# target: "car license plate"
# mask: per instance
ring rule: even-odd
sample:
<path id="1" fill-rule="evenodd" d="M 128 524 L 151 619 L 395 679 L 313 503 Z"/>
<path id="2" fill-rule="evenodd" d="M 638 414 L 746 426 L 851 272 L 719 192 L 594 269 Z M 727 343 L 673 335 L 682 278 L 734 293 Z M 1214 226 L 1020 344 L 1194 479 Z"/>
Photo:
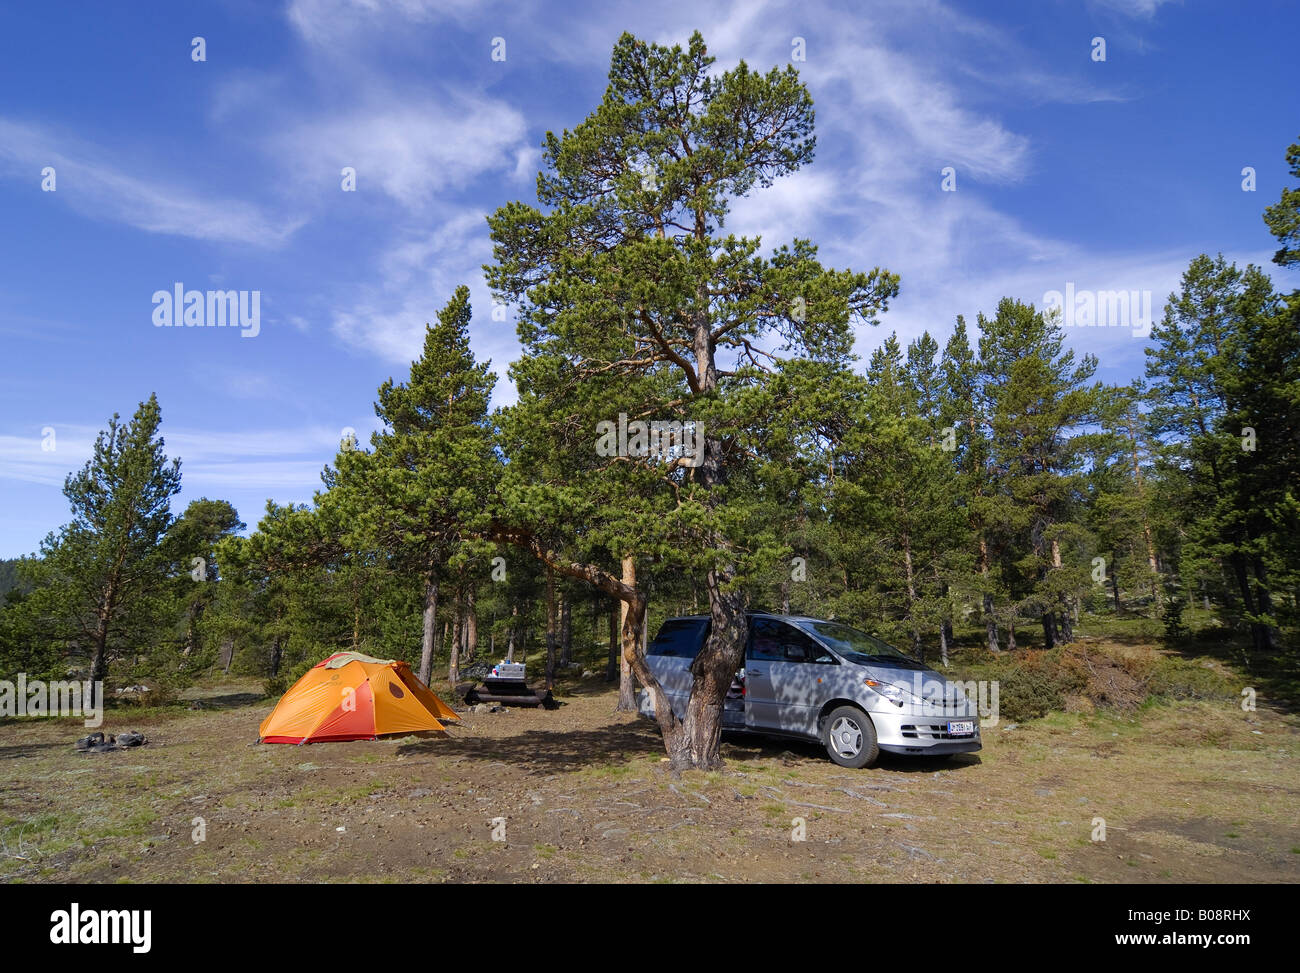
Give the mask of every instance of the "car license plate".
<path id="1" fill-rule="evenodd" d="M 973 721 L 955 721 L 948 723 L 948 732 L 949 736 L 968 736 L 974 734 L 974 725 Z"/>

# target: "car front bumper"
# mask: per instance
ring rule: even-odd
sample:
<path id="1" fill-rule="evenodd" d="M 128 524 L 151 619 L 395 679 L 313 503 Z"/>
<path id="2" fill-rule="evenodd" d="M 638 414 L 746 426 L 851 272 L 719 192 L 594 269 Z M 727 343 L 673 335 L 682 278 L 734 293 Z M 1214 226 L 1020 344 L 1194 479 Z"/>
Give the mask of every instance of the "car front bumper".
<path id="1" fill-rule="evenodd" d="M 943 755 L 979 751 L 982 747 L 978 715 L 921 715 L 901 710 L 897 712 L 873 711 L 869 713 L 875 729 L 879 748 L 884 751 L 899 754 Z M 973 722 L 975 733 L 969 736 L 954 736 L 948 733 L 948 723 L 965 720 Z"/>

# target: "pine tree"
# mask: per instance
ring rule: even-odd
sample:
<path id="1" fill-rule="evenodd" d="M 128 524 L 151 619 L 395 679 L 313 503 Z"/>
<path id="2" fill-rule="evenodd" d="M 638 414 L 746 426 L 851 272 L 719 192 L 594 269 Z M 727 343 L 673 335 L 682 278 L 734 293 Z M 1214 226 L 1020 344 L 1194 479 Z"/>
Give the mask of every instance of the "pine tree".
<path id="1" fill-rule="evenodd" d="M 163 553 L 168 563 L 175 600 L 172 612 L 179 620 L 176 641 L 188 672 L 197 672 L 213 661 L 212 645 L 203 646 L 201 635 L 205 614 L 215 599 L 221 572 L 216 550 L 222 539 L 243 530 L 245 526 L 234 507 L 225 501 L 201 498 L 191 502 L 181 516 L 173 522 L 162 541 Z"/>
<path id="2" fill-rule="evenodd" d="M 747 575 L 770 568 L 781 549 L 775 544 L 748 546 L 765 519 L 757 513 L 765 495 L 756 468 L 745 469 L 743 446 L 757 431 L 780 425 L 779 417 L 752 412 L 772 402 L 762 386 L 777 364 L 776 351 L 763 346 L 773 333 L 790 356 L 834 361 L 850 354 L 853 321 L 871 321 L 897 289 L 896 277 L 884 272 L 837 272 L 821 267 L 811 242 L 798 240 L 762 258 L 759 241 L 721 234 L 731 202 L 810 162 L 814 150 L 812 100 L 792 67 L 757 75 L 744 64 L 716 74 L 702 38 L 693 34 L 687 49 L 647 44 L 625 33 L 614 47 L 606 94 L 599 107 L 571 132 L 548 134 L 537 208 L 518 202 L 502 207 L 490 219 L 496 263 L 487 268 L 490 286 L 520 312 L 520 332 L 529 356 L 516 370 L 533 387 L 568 387 L 573 405 L 609 409 L 619 390 L 646 403 L 645 417 L 694 423 L 704 434 L 698 467 L 677 455 L 655 492 L 683 491 L 675 518 L 704 574 L 713 628 L 695 663 L 692 694 L 681 726 L 659 712 L 673 766 L 717 767 L 721 703 L 744 652 Z M 674 524 L 635 526 L 622 516 L 627 544 L 665 537 Z M 615 421 L 618 413 L 575 411 L 584 432 L 597 420 Z M 655 693 L 643 666 L 636 675 Z M 642 553 L 629 546 L 614 556 Z"/>
<path id="3" fill-rule="evenodd" d="M 970 344 L 965 319 L 959 315 L 953 332 L 944 349 L 942 368 L 946 393 L 942 408 L 945 436 L 950 434 L 957 477 L 955 489 L 966 515 L 966 530 L 959 533 L 967 539 L 966 552 L 974 561 L 974 586 L 985 628 L 986 648 L 995 655 L 1001 648 L 995 600 L 1000 584 L 992 527 L 995 486 L 989 443 L 987 403 L 981 391 L 979 362 Z"/>
<path id="4" fill-rule="evenodd" d="M 67 477 L 63 490 L 72 507 L 73 520 L 41 543 L 41 560 L 34 581 L 43 591 L 32 606 L 43 613 L 42 626 L 51 638 L 68 644 L 75 653 L 89 655 L 91 679 L 105 680 L 114 659 L 133 658 L 150 647 L 162 622 L 169 579 L 168 562 L 160 544 L 172 522 L 170 500 L 180 489 L 180 460 L 167 460 L 159 430 L 162 415 L 155 395 L 151 395 L 124 425 L 116 413 L 97 437 L 91 458 L 80 471 Z"/>
<path id="5" fill-rule="evenodd" d="M 372 450 L 344 449 L 337 455 L 336 470 L 327 472 L 326 483 L 332 488 L 320 499 L 327 512 L 344 526 L 344 541 L 350 548 L 381 552 L 401 569 L 420 573 L 423 589 L 421 653 L 417 674 L 425 681 L 431 679 L 439 586 L 450 579 L 459 591 L 471 591 L 492 552 L 492 546 L 476 538 L 485 526 L 486 506 L 495 475 L 494 430 L 487 408 L 496 381 L 489 364 L 476 362 L 468 341 L 472 313 L 468 288 L 461 285 L 438 315 L 438 324 L 427 326 L 422 356 L 412 363 L 408 381 L 398 384 L 390 378 L 379 389 L 375 411 L 386 427 L 371 438 Z M 459 645 L 455 645 L 449 659 L 449 679 L 458 681 Z"/>
<path id="6" fill-rule="evenodd" d="M 1294 339 L 1288 352 L 1285 337 L 1287 323 L 1267 276 L 1251 264 L 1243 272 L 1223 259 L 1200 255 L 1183 275 L 1180 292 L 1171 295 L 1162 320 L 1152 330 L 1153 345 L 1147 348 L 1152 420 L 1162 439 L 1162 452 L 1171 476 L 1182 481 L 1186 538 L 1182 558 L 1183 571 L 1204 572 L 1210 565 L 1223 564 L 1238 600 L 1237 613 L 1250 631 L 1254 651 L 1268 654 L 1277 648 L 1277 635 L 1267 563 L 1269 524 L 1252 491 L 1268 488 L 1267 479 L 1281 474 L 1283 483 L 1295 449 L 1286 443 L 1294 426 L 1293 393 L 1286 385 L 1287 376 L 1295 374 Z M 1256 456 L 1261 419 L 1272 423 L 1263 430 L 1274 437 L 1271 451 Z M 1267 364 L 1281 375 L 1258 370 Z"/>
<path id="7" fill-rule="evenodd" d="M 1012 606 L 1011 620 L 1029 612 L 1042 618 L 1045 647 L 1072 640 L 1072 618 L 1078 593 L 1087 586 L 1088 566 L 1081 559 L 1075 513 L 1082 487 L 1083 459 L 1087 446 L 1088 427 L 1099 420 L 1107 393 L 1100 384 L 1089 384 L 1098 364 L 1093 356 L 1076 363 L 1073 351 L 1064 349 L 1064 334 L 1059 322 L 1018 301 L 1003 298 L 993 319 L 980 318 L 979 352 L 982 396 L 987 402 L 991 456 L 997 487 L 988 508 L 1001 546 L 1004 582 Z"/>
<path id="8" fill-rule="evenodd" d="M 1279 202 L 1265 209 L 1264 219 L 1272 235 L 1277 238 L 1281 246 L 1272 259 L 1281 266 L 1289 266 L 1300 263 L 1300 188 L 1283 188 Z M 1285 158 L 1292 176 L 1300 179 L 1300 140 L 1288 147 Z"/>

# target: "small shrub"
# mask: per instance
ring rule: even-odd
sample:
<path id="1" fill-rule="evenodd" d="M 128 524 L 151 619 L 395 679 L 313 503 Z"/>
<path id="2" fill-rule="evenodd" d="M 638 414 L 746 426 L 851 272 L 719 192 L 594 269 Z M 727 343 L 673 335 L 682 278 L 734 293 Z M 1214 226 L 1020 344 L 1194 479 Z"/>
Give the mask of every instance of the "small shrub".
<path id="1" fill-rule="evenodd" d="M 1237 694 L 1237 687 L 1215 667 L 1181 658 L 1162 658 L 1155 665 L 1149 684 L 1150 694 L 1173 699 L 1221 699 L 1234 698 Z"/>
<path id="2" fill-rule="evenodd" d="M 1166 601 L 1162 618 L 1164 627 L 1164 640 L 1168 643 L 1173 643 L 1185 639 L 1189 633 L 1183 621 L 1183 615 L 1186 605 L 1182 598 L 1177 596 L 1172 596 Z"/>
<path id="3" fill-rule="evenodd" d="M 999 677 L 999 706 L 1001 719 L 1017 722 L 1038 718 L 1050 712 L 1064 710 L 1067 696 L 1081 694 L 1086 687 L 1086 681 L 1076 671 L 1061 666 L 1059 652 L 1029 652 L 1019 663 L 1015 664 Z"/>

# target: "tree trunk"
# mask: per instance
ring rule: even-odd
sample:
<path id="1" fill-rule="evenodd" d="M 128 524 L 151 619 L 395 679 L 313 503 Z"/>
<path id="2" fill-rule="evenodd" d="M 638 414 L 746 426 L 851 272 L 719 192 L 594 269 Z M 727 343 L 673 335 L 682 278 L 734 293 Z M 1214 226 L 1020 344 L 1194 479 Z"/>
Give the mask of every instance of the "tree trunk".
<path id="1" fill-rule="evenodd" d="M 472 662 L 476 659 L 478 644 L 478 631 L 476 609 L 476 585 L 471 582 L 466 590 L 465 601 L 465 627 L 464 632 L 465 646 L 465 658 L 467 662 Z"/>
<path id="2" fill-rule="evenodd" d="M 987 647 L 992 654 L 998 654 L 1000 650 L 999 645 L 998 628 L 994 610 L 993 598 L 989 584 L 989 553 L 986 539 L 981 535 L 979 539 L 980 567 L 983 593 L 982 598 L 982 612 L 985 622 Z"/>
<path id="3" fill-rule="evenodd" d="M 554 571 L 548 566 L 546 572 L 546 644 L 545 685 L 548 690 L 553 688 L 556 663 L 556 654 L 558 634 L 557 616 L 556 589 Z"/>
<path id="4" fill-rule="evenodd" d="M 94 648 L 92 663 L 92 680 L 98 682 L 106 681 L 108 673 L 107 644 L 109 633 L 109 621 L 112 611 L 111 605 L 105 599 L 98 612 L 93 644 Z"/>
<path id="5" fill-rule="evenodd" d="M 511 605 L 511 618 L 508 635 L 507 655 L 506 657 L 507 661 L 513 663 L 517 637 L 519 620 L 519 610 L 517 600 Z"/>
<path id="6" fill-rule="evenodd" d="M 1130 438 L 1132 468 L 1142 516 L 1142 527 L 1151 579 L 1151 592 L 1157 608 L 1163 605 L 1163 593 L 1151 527 L 1148 515 L 1145 492 L 1138 452 L 1138 446 L 1134 418 L 1130 411 L 1126 416 Z M 1116 589 L 1116 601 L 1118 609 L 1118 589 Z"/>
<path id="7" fill-rule="evenodd" d="M 916 592 L 914 578 L 912 554 L 910 546 L 910 535 L 904 531 L 902 538 L 904 557 L 906 589 L 908 601 L 907 608 L 907 617 L 911 629 L 912 645 L 912 652 L 920 661 L 924 662 L 924 651 L 921 637 L 915 617 Z"/>
<path id="8" fill-rule="evenodd" d="M 1255 589 L 1257 597 L 1257 603 L 1260 614 L 1271 618 L 1273 614 L 1273 604 L 1268 582 L 1267 570 L 1262 558 L 1257 554 L 1253 558 L 1253 569 L 1255 577 Z M 1271 654 L 1277 653 L 1277 632 L 1275 627 L 1265 623 L 1260 624 L 1264 651 Z"/>
<path id="9" fill-rule="evenodd" d="M 615 601 L 610 604 L 608 614 L 608 659 L 605 678 L 607 682 L 613 682 L 619 675 L 621 668 L 619 646 L 619 620 L 621 601 Z"/>
<path id="10" fill-rule="evenodd" d="M 615 712 L 636 712 L 635 686 L 632 660 L 628 652 L 626 633 L 629 625 L 630 607 L 626 601 L 620 601 L 621 613 L 620 630 L 624 633 L 622 637 L 623 649 L 620 664 L 620 679 L 618 701 Z M 636 573 L 635 560 L 630 556 L 624 556 L 622 560 L 622 583 L 629 587 L 636 587 Z M 636 640 L 640 640 L 642 620 L 638 620 L 634 635 Z"/>
<path id="11" fill-rule="evenodd" d="M 1064 592 L 1058 596 L 1059 609 L 1054 630 L 1054 634 L 1061 643 L 1068 644 L 1073 640 L 1073 630 L 1071 625 L 1068 598 Z M 1053 536 L 1051 543 L 1052 564 L 1054 572 L 1059 572 L 1062 567 L 1062 559 L 1060 549 L 1059 537 Z"/>
<path id="12" fill-rule="evenodd" d="M 192 653 L 195 647 L 196 631 L 197 623 L 201 619 L 203 611 L 202 601 L 196 600 L 188 607 L 186 629 L 182 656 L 189 657 Z"/>
<path id="13" fill-rule="evenodd" d="M 719 750 L 723 704 L 733 678 L 742 663 L 748 629 L 746 618 L 747 599 L 743 591 L 732 588 L 736 572 L 733 562 L 711 569 L 706 578 L 712 629 L 707 640 L 691 666 L 693 679 L 680 734 L 662 722 L 671 768 L 718 769 L 722 763 Z M 710 307 L 712 299 L 707 284 L 702 281 L 697 285 L 697 302 L 693 314 L 693 345 L 697 391 L 707 397 L 718 387 L 719 377 L 716 361 L 716 338 L 711 329 Z M 715 492 L 725 485 L 726 471 L 723 460 L 723 441 L 706 433 L 695 446 L 702 451 L 702 460 L 691 474 L 707 491 L 706 504 L 713 509 Z M 726 537 L 718 535 L 711 538 L 711 546 L 724 553 L 730 547 Z M 702 240 L 706 232 L 702 214 L 696 213 L 697 236 Z M 663 699 L 655 681 L 657 711 Z"/>
<path id="14" fill-rule="evenodd" d="M 559 625 L 560 663 L 561 667 L 568 667 L 572 661 L 572 607 L 571 598 L 566 594 L 560 593 L 560 616 Z"/>
<path id="15" fill-rule="evenodd" d="M 1253 618 L 1257 615 L 1256 606 L 1244 560 L 1240 553 L 1234 553 L 1230 558 L 1230 563 L 1241 594 L 1242 600 L 1246 613 Z M 1255 621 L 1250 621 L 1250 627 L 1252 642 L 1252 646 L 1256 653 L 1266 652 L 1268 640 L 1265 631 L 1266 627 Z"/>
<path id="16" fill-rule="evenodd" d="M 727 589 L 734 577 L 731 568 L 723 572 L 714 569 L 707 574 L 712 625 L 709 637 L 691 666 L 693 681 L 686 708 L 682 738 L 678 746 L 669 748 L 670 767 L 677 769 L 691 768 L 713 770 L 723 766 L 719 750 L 723 701 L 735 675 L 742 663 L 747 634 L 746 601 L 743 592 Z"/>
<path id="17" fill-rule="evenodd" d="M 453 687 L 460 681 L 460 653 L 462 634 L 462 595 L 458 588 L 453 595 L 453 618 L 451 624 L 451 636 L 449 642 L 449 653 L 448 676 L 449 681 Z"/>
<path id="18" fill-rule="evenodd" d="M 419 679 L 427 685 L 431 681 L 434 652 L 434 643 L 438 589 L 438 584 L 431 570 L 426 579 L 424 599 L 421 657 L 418 675 Z"/>
<path id="19" fill-rule="evenodd" d="M 948 584 L 942 580 L 938 566 L 938 560 L 936 556 L 932 568 L 933 576 L 942 601 L 942 614 L 939 628 L 940 648 L 940 658 L 942 665 L 946 668 L 949 664 L 949 650 L 953 640 L 953 634 L 950 613 L 950 589 Z"/>
<path id="20" fill-rule="evenodd" d="M 1157 608 L 1162 607 L 1164 602 L 1164 592 L 1150 526 L 1145 520 L 1145 511 L 1144 514 L 1144 537 L 1147 549 L 1148 562 L 1151 578 L 1151 591 Z"/>
<path id="21" fill-rule="evenodd" d="M 1111 558 L 1111 566 L 1110 577 L 1115 608 L 1117 612 L 1122 611 L 1122 608 L 1118 583 L 1118 572 L 1116 568 L 1118 561 L 1116 553 L 1112 547 Z"/>

